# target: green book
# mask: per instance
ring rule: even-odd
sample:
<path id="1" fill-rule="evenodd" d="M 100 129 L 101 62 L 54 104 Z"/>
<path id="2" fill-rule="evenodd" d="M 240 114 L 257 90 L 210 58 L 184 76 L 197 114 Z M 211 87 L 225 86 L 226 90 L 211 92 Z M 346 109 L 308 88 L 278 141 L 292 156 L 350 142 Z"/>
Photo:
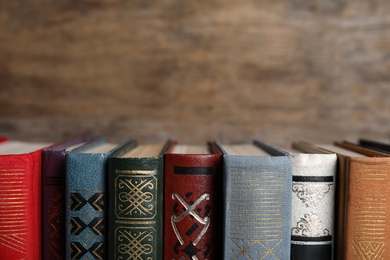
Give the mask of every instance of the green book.
<path id="1" fill-rule="evenodd" d="M 107 178 L 109 202 L 108 203 L 108 259 L 162 259 L 163 252 L 163 156 L 170 142 L 165 143 L 145 144 L 136 146 L 128 152 L 124 153 L 122 152 L 114 153 L 108 160 L 108 180 Z"/>

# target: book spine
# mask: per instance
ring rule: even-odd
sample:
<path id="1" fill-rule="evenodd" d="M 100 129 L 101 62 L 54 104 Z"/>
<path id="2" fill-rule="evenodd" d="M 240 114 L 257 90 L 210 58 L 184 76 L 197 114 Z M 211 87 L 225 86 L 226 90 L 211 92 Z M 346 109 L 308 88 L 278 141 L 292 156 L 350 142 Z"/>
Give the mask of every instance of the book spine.
<path id="1" fill-rule="evenodd" d="M 222 219 L 221 210 L 221 197 L 220 180 L 222 176 L 222 154 L 201 155 L 166 154 L 165 161 L 164 222 L 164 259 L 221 259 L 221 226 Z"/>
<path id="2" fill-rule="evenodd" d="M 44 150 L 42 156 L 42 235 L 43 249 L 42 253 L 43 259 L 65 259 L 65 151 Z"/>
<path id="3" fill-rule="evenodd" d="M 66 192 L 66 259 L 104 259 L 105 253 L 105 192 L 106 164 L 107 154 L 98 154 L 76 153 L 68 152 L 67 157 Z"/>
<path id="4" fill-rule="evenodd" d="M 110 157 L 108 160 L 108 193 L 109 197 L 108 210 L 109 217 L 108 224 L 108 259 L 162 259 L 163 245 L 162 247 L 163 233 L 162 221 L 163 215 L 163 157 L 155 158 L 122 158 Z"/>
<path id="5" fill-rule="evenodd" d="M 291 250 L 291 260 L 309 260 L 313 259 L 324 260 L 328 260 L 333 259 L 333 251 L 335 196 L 335 183 L 337 164 L 337 158 L 335 154 L 301 154 L 293 156 L 292 205 Z"/>
<path id="6" fill-rule="evenodd" d="M 291 225 L 291 187 L 292 183 L 291 162 L 287 156 L 264 157 L 224 155 L 224 199 L 225 197 L 224 210 L 225 215 L 224 222 L 224 255 L 223 259 L 236 259 L 242 257 L 246 259 L 290 259 L 291 235 L 290 236 Z"/>
<path id="7" fill-rule="evenodd" d="M 351 158 L 347 167 L 347 187 L 345 191 L 347 200 L 345 210 L 346 215 L 344 219 L 345 239 L 343 246 L 344 259 L 390 259 L 390 212 L 389 208 L 390 198 L 389 186 L 390 178 L 390 158 L 378 157 L 376 158 Z"/>
<path id="8" fill-rule="evenodd" d="M 41 259 L 41 184 L 41 150 L 29 154 L 20 155 L 1 156 L 0 163 L 0 232 L 0 256 L 4 259 L 32 259 L 37 260 Z"/>

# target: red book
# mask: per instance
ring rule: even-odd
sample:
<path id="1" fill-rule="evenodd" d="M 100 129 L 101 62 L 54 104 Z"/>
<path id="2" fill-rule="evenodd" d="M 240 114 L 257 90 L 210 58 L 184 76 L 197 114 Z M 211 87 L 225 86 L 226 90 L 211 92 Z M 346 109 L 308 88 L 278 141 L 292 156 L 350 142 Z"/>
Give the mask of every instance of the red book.
<path id="1" fill-rule="evenodd" d="M 40 194 L 41 190 L 41 159 L 42 149 L 45 145 L 41 144 L 12 141 L 0 143 L 0 255 L 2 259 L 12 260 L 15 259 L 41 259 L 41 198 Z"/>
<path id="2" fill-rule="evenodd" d="M 173 143 L 165 155 L 164 196 L 164 259 L 221 259 L 222 234 L 221 230 L 222 218 L 221 210 L 222 186 L 222 155 L 218 149 L 213 145 L 197 146 L 180 145 Z"/>

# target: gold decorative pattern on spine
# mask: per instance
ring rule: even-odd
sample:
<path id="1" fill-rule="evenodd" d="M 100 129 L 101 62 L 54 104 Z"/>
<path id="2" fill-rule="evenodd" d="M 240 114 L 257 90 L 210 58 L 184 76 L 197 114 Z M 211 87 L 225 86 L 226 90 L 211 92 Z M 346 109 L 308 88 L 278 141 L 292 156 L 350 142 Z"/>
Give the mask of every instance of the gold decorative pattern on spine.
<path id="1" fill-rule="evenodd" d="M 115 173 L 119 174 L 123 174 L 138 175 L 156 175 L 157 171 L 155 170 L 116 170 Z"/>
<path id="2" fill-rule="evenodd" d="M 155 230 L 153 228 L 137 227 L 121 227 L 121 226 L 116 229 L 115 234 L 115 254 L 114 259 L 122 260 L 127 259 L 143 260 L 144 259 L 156 259 L 155 251 L 153 246 L 153 242 L 156 238 Z"/>
<path id="3" fill-rule="evenodd" d="M 357 202 L 355 209 L 355 217 L 356 221 L 353 229 L 354 235 L 357 239 L 354 241 L 353 246 L 356 254 L 363 259 L 384 259 L 385 237 L 387 198 L 379 195 L 375 198 L 363 198 Z"/>
<path id="4" fill-rule="evenodd" d="M 283 240 L 279 239 L 280 240 L 272 240 L 274 241 L 273 246 L 270 247 L 265 244 L 269 243 L 271 240 L 252 240 L 249 242 L 247 242 L 247 246 L 242 246 L 238 243 L 232 240 L 232 242 L 237 249 L 237 254 L 231 259 L 241 259 L 243 256 L 247 259 L 254 259 L 252 255 L 251 256 L 251 251 L 252 247 L 259 245 L 263 248 L 264 248 L 264 255 L 262 255 L 260 259 L 267 259 L 268 257 L 272 257 L 272 259 L 280 260 L 280 259 L 275 253 L 276 249 Z M 259 252 L 254 251 L 257 253 Z M 233 252 L 232 250 L 231 253 Z"/>
<path id="5" fill-rule="evenodd" d="M 115 180 L 115 213 L 118 219 L 125 219 L 133 221 L 140 220 L 149 220 L 154 218 L 156 214 L 156 203 L 155 194 L 158 180 L 155 176 L 135 175 L 119 175 Z"/>
<path id="6" fill-rule="evenodd" d="M 19 253 L 26 254 L 25 252 L 27 245 L 26 237 L 28 228 L 26 222 L 27 218 L 28 218 L 26 210 L 26 200 L 28 196 L 27 191 L 27 184 L 25 180 L 25 169 L 16 167 L 15 168 L 9 169 L 4 168 L 0 170 L 0 245 L 1 245 Z"/>
<path id="7" fill-rule="evenodd" d="M 231 175 L 230 194 L 232 198 L 230 202 L 229 230 L 229 238 L 233 246 L 230 252 L 233 259 L 239 259 L 243 258 L 250 259 L 277 259 L 281 251 L 281 243 L 283 243 L 283 229 L 285 225 L 285 220 L 284 209 L 287 203 L 285 185 L 286 176 L 280 172 L 268 172 L 258 171 L 251 169 L 236 167 L 232 167 L 231 173 L 237 173 Z M 241 174 L 246 174 L 244 179 Z M 249 205 L 244 208 L 243 205 Z"/>

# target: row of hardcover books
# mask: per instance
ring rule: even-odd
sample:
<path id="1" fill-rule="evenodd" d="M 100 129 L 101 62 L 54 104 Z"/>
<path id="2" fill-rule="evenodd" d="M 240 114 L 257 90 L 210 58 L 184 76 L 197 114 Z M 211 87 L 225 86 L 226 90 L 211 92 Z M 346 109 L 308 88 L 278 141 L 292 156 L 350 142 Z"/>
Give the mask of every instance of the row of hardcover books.
<path id="1" fill-rule="evenodd" d="M 0 141 L 0 256 L 7 259 L 243 259 L 390 259 L 390 185 L 390 145 L 361 139 L 358 144 L 342 142 L 326 145 L 316 145 L 302 141 L 294 143 L 291 148 L 282 148 L 261 142 L 230 144 L 212 142 L 202 145 L 187 145 L 169 140 L 159 143 L 139 144 L 133 139 L 120 144 L 113 144 L 102 138 L 90 140 L 82 137 L 51 145 L 9 140 L 4 136 Z"/>

